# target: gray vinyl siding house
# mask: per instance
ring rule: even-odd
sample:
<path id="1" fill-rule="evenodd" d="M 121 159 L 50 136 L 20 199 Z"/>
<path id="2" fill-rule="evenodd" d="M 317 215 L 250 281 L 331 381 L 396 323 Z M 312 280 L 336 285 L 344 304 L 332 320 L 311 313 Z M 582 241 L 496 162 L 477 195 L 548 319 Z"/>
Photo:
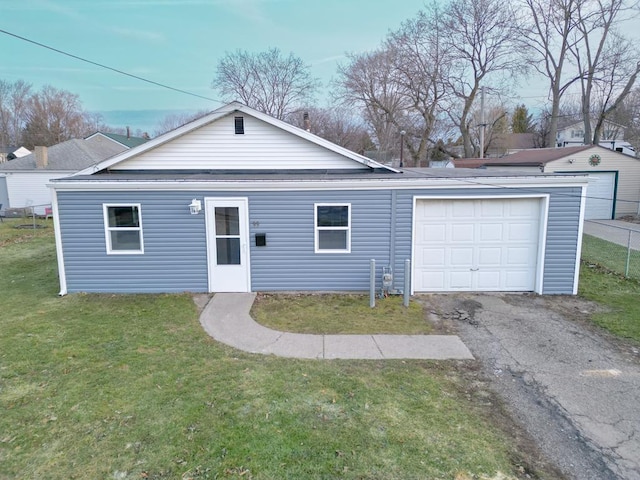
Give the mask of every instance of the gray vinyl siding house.
<path id="1" fill-rule="evenodd" d="M 52 181 L 61 295 L 70 292 L 152 293 L 168 292 L 267 291 L 368 291 L 371 259 L 376 260 L 376 286 L 380 289 L 382 267 L 391 267 L 394 273 L 394 290 L 410 289 L 411 293 L 453 291 L 531 291 L 543 294 L 576 294 L 586 179 L 583 175 L 500 173 L 458 169 L 420 169 L 399 171 L 379 164 L 235 102 L 205 117 L 70 177 Z M 410 285 L 404 285 L 405 259 L 410 260 Z M 243 133 L 237 131 L 238 117 L 243 119 Z"/>

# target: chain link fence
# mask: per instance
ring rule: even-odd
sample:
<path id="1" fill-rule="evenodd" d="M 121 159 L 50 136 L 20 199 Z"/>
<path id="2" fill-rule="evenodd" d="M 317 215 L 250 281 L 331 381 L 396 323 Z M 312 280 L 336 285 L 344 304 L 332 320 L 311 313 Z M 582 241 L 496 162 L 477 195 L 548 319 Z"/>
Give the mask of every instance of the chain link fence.
<path id="1" fill-rule="evenodd" d="M 621 226 L 619 222 L 604 222 L 595 220 L 585 221 L 582 248 L 582 260 L 588 263 L 596 264 L 614 272 L 621 274 L 628 278 L 640 279 L 640 224 L 629 223 L 629 226 Z"/>

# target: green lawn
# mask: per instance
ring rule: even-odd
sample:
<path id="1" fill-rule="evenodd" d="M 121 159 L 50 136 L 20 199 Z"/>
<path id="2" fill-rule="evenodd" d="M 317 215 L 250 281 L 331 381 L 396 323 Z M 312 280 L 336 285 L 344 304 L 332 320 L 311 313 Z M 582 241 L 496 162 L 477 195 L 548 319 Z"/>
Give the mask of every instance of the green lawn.
<path id="1" fill-rule="evenodd" d="M 0 293 L 0 479 L 179 479 L 183 478 L 322 479 L 410 479 L 497 478 L 498 471 L 513 476 L 522 455 L 515 442 L 489 421 L 489 411 L 500 408 L 475 393 L 454 362 L 398 361 L 316 361 L 284 359 L 247 354 L 216 343 L 202 331 L 195 306 L 188 295 L 70 295 L 59 298 L 52 228 L 34 231 L 16 231 L 9 220 L 0 226 Z"/>
<path id="2" fill-rule="evenodd" d="M 629 259 L 629 264 L 627 270 L 627 248 L 617 244 L 589 235 L 583 235 L 582 252 L 582 260 L 586 262 L 599 265 L 611 271 L 624 275 L 627 273 L 629 278 L 640 280 L 640 251 L 632 250 Z"/>
<path id="3" fill-rule="evenodd" d="M 640 343 L 640 283 L 640 252 L 633 250 L 631 254 L 629 264 L 629 278 L 624 278 L 626 264 L 627 248 L 589 235 L 583 235 L 582 260 L 579 289 L 579 294 L 583 297 L 597 302 L 609 308 L 607 312 L 594 314 L 591 319 L 596 324 L 617 336 Z"/>

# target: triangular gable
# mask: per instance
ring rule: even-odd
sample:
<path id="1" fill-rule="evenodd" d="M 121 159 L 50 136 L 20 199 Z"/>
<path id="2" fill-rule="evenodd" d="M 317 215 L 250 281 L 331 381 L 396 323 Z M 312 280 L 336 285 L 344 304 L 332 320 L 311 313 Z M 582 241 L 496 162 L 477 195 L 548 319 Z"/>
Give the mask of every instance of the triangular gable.
<path id="1" fill-rule="evenodd" d="M 76 175 L 88 175 L 104 170 L 216 170 L 292 170 L 369 169 L 380 168 L 393 172 L 397 171 L 296 127 L 250 108 L 237 102 L 233 102 L 205 116 L 84 170 Z M 234 130 L 235 117 L 243 117 L 247 131 L 243 134 L 236 134 Z"/>

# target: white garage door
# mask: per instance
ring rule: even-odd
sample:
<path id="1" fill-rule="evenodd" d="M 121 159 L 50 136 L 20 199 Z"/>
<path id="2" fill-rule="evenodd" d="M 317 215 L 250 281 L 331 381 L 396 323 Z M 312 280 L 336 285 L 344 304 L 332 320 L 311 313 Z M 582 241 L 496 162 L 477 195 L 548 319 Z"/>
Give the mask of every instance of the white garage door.
<path id="1" fill-rule="evenodd" d="M 589 181 L 586 194 L 587 196 L 585 206 L 585 219 L 612 219 L 615 187 L 615 172 L 598 172 L 596 173 L 589 173 Z"/>
<path id="2" fill-rule="evenodd" d="M 535 291 L 542 200 L 538 198 L 510 198 L 506 199 L 471 199 L 417 200 L 415 216 L 414 275 L 414 290 L 418 292 L 457 291 Z"/>

